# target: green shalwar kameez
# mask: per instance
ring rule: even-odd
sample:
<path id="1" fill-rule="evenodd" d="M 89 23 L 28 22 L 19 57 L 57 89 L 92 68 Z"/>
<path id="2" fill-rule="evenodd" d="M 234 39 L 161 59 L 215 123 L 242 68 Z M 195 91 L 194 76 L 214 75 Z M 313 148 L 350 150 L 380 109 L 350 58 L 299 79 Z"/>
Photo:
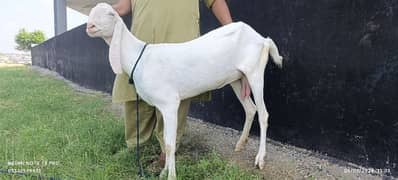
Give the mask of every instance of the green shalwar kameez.
<path id="1" fill-rule="evenodd" d="M 133 14 L 132 33 L 138 38 L 148 43 L 175 43 L 188 41 L 198 37 L 200 35 L 199 28 L 199 0 L 133 0 L 132 4 L 133 10 Z M 112 98 L 113 102 L 125 102 L 125 135 L 127 146 L 132 147 L 136 145 L 136 110 L 135 106 L 136 94 L 134 86 L 129 84 L 127 74 L 116 75 L 114 83 Z M 153 131 L 159 142 L 164 153 L 163 128 L 163 121 L 160 112 L 155 108 L 140 100 L 139 104 L 140 122 L 140 144 L 146 142 L 151 136 Z M 178 143 L 185 130 L 186 119 L 191 101 L 193 99 L 206 100 L 210 100 L 210 93 L 206 93 L 198 97 L 185 100 L 181 102 L 178 114 L 177 143 Z M 210 7 L 214 0 L 204 0 L 207 6 Z"/>

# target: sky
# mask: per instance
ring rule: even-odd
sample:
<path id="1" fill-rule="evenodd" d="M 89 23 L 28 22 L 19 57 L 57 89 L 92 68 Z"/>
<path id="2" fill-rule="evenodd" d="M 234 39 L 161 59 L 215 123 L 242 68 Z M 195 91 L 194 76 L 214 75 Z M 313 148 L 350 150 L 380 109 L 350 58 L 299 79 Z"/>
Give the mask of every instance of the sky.
<path id="1" fill-rule="evenodd" d="M 22 53 L 14 49 L 17 45 L 16 46 L 14 39 L 15 35 L 18 33 L 19 29 L 24 28 L 30 32 L 36 30 L 40 30 L 44 31 L 47 38 L 50 38 L 54 36 L 54 17 L 53 0 L 2 0 L 2 4 L 0 7 L 0 53 Z M 69 8 L 67 10 L 67 26 L 68 30 L 69 30 L 86 22 L 87 16 Z"/>

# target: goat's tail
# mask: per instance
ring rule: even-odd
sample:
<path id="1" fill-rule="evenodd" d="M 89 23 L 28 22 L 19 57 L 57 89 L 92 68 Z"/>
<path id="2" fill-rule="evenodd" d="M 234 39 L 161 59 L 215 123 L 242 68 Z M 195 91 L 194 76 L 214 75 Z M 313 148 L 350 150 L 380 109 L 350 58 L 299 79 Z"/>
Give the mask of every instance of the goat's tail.
<path id="1" fill-rule="evenodd" d="M 267 45 L 269 49 L 269 53 L 272 58 L 274 63 L 280 68 L 282 68 L 282 61 L 283 57 L 281 56 L 280 55 L 278 49 L 276 45 L 272 39 L 268 37 L 269 38 L 266 38 L 264 43 L 264 47 L 267 47 Z"/>

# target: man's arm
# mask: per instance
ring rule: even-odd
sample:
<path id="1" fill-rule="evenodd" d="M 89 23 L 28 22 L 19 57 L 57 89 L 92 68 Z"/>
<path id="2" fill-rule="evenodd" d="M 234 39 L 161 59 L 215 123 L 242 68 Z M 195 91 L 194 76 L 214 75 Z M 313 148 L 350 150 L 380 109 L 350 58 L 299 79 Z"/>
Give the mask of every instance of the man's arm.
<path id="1" fill-rule="evenodd" d="M 225 0 L 214 0 L 214 1 L 211 7 L 213 13 L 221 24 L 224 25 L 228 24 L 232 22 L 232 20 L 228 6 Z"/>
<path id="2" fill-rule="evenodd" d="M 117 11 L 120 16 L 122 16 L 126 15 L 131 12 L 131 8 L 132 8 L 131 4 L 133 0 L 119 0 L 117 3 L 112 5 L 113 8 Z"/>

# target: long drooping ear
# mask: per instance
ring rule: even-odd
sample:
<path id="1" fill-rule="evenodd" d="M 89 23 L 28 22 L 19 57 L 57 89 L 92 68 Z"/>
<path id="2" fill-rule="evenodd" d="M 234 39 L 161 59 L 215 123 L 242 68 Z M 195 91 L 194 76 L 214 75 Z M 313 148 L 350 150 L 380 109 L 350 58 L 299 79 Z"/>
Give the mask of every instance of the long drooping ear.
<path id="1" fill-rule="evenodd" d="M 121 48 L 123 25 L 121 19 L 116 17 L 117 18 L 116 21 L 113 33 L 112 39 L 110 45 L 109 54 L 109 58 L 110 64 L 114 73 L 118 74 L 122 74 L 123 73 L 122 69 L 121 60 Z"/>

